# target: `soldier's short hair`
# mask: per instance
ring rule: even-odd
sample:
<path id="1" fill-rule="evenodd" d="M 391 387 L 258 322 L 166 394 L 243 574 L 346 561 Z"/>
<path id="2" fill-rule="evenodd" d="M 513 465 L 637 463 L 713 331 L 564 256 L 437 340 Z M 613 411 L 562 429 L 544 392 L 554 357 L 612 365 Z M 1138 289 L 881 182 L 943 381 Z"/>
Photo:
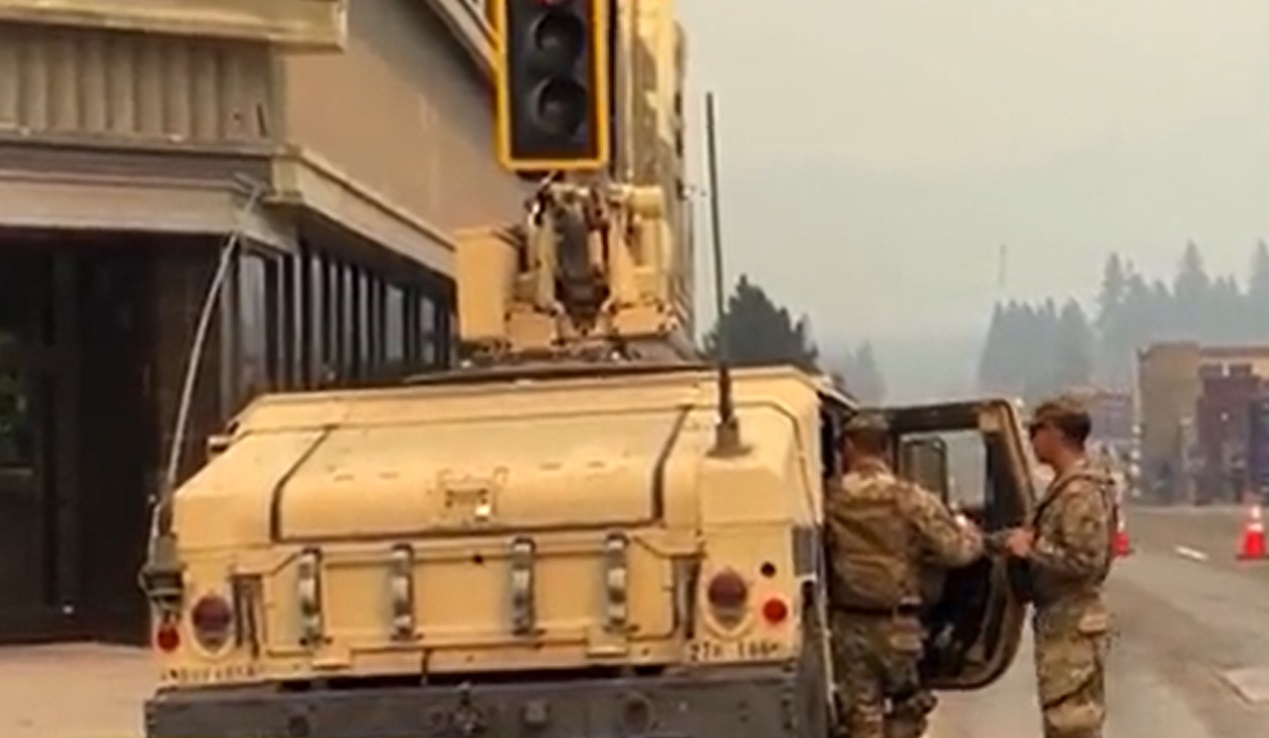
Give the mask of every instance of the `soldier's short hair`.
<path id="1" fill-rule="evenodd" d="M 874 412 L 859 412 L 850 418 L 843 429 L 843 440 L 849 440 L 854 448 L 862 453 L 872 455 L 882 455 L 889 449 L 890 435 L 889 425 L 884 415 Z"/>
<path id="2" fill-rule="evenodd" d="M 1071 395 L 1061 395 L 1042 401 L 1035 409 L 1031 422 L 1031 429 L 1046 425 L 1055 429 L 1067 440 L 1082 447 L 1091 433 L 1092 427 L 1091 417 L 1082 401 Z"/>

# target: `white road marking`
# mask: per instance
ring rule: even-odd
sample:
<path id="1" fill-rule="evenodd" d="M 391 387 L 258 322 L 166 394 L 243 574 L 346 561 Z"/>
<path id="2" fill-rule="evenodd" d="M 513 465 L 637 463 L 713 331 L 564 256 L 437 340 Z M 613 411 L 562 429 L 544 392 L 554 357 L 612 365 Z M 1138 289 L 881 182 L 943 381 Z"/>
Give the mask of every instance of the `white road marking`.
<path id="1" fill-rule="evenodd" d="M 1269 701 L 1269 668 L 1255 667 L 1223 671 L 1221 677 L 1246 701 L 1252 704 L 1261 704 Z"/>
<path id="2" fill-rule="evenodd" d="M 1176 546 L 1173 551 L 1179 556 L 1196 561 L 1206 561 L 1210 558 L 1205 552 L 1184 546 Z"/>

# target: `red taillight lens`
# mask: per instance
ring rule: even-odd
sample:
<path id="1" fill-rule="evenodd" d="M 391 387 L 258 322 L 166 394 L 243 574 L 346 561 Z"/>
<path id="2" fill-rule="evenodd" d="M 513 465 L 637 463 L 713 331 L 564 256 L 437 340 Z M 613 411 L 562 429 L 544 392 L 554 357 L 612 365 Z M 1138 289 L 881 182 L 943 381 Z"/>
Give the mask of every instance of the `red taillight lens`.
<path id="1" fill-rule="evenodd" d="M 228 641 L 231 636 L 234 616 L 231 604 L 224 598 L 218 595 L 210 594 L 199 599 L 192 610 L 190 618 L 195 637 L 201 646 L 212 651 L 220 650 Z"/>
<path id="2" fill-rule="evenodd" d="M 761 611 L 764 619 L 769 623 L 774 625 L 782 622 L 788 617 L 789 611 L 788 606 L 783 599 L 777 597 L 773 597 L 764 602 Z"/>
<path id="3" fill-rule="evenodd" d="M 715 575 L 709 582 L 706 595 L 711 606 L 719 610 L 728 611 L 739 610 L 745 606 L 748 596 L 748 586 L 743 578 L 735 570 L 727 569 Z"/>
<path id="4" fill-rule="evenodd" d="M 154 637 L 155 646 L 161 651 L 165 653 L 169 653 L 179 648 L 181 641 L 179 630 L 175 621 L 171 620 L 166 620 L 157 627 Z"/>

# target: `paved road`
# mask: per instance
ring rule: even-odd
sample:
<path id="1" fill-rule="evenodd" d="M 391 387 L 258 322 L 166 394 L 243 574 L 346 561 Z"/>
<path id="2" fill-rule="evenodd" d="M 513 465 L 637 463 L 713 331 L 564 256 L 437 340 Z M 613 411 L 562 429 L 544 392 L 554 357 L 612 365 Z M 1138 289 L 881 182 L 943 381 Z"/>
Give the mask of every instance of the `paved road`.
<path id="1" fill-rule="evenodd" d="M 1269 733 L 1269 562 L 1239 562 L 1235 558 L 1240 522 L 1240 510 L 1134 510 L 1129 525 L 1136 553 L 1118 564 L 1112 576 L 1109 598 L 1117 618 L 1118 634 L 1109 667 L 1109 721 L 1106 738 L 1261 738 Z M 936 726 L 936 738 L 1040 738 L 1029 649 L 1008 675 L 990 689 L 975 694 L 946 696 Z"/>
<path id="2" fill-rule="evenodd" d="M 1120 627 L 1109 670 L 1111 716 L 1106 738 L 1262 738 L 1269 734 L 1269 562 L 1235 561 L 1241 511 L 1235 510 L 1134 510 L 1128 524 L 1137 553 L 1119 563 L 1112 576 L 1110 599 Z M 0 735 L 4 738 L 132 738 L 140 735 L 139 703 L 152 681 L 143 652 L 79 645 L 37 649 L 0 649 Z M 1030 651 L 1025 649 L 1014 669 L 995 686 L 975 694 L 945 696 L 931 738 L 1040 738 L 1030 665 Z M 1264 700 L 1254 705 L 1229 683 L 1239 672 L 1246 683 L 1257 677 L 1264 683 L 1245 687 L 1250 697 Z"/>
<path id="3" fill-rule="evenodd" d="M 0 735 L 4 738 L 136 738 L 143 735 L 138 702 L 152 686 L 152 671 L 146 652 L 136 649 L 85 644 L 39 647 L 13 647 L 0 649 Z"/>

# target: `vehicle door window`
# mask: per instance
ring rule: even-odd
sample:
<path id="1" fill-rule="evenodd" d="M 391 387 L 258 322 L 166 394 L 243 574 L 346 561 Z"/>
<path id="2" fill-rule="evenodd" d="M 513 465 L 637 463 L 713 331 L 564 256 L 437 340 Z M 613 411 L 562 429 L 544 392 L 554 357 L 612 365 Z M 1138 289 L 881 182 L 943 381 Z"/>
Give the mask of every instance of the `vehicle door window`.
<path id="1" fill-rule="evenodd" d="M 993 494 L 988 463 L 989 453 L 982 434 L 976 430 L 959 430 L 955 431 L 904 436 L 903 442 L 911 446 L 917 444 L 940 445 L 945 449 L 947 478 L 945 499 L 950 507 L 963 511 L 973 519 L 982 520 L 983 512 L 992 504 Z M 930 489 L 930 484 L 913 471 L 904 470 L 913 480 Z"/>
<path id="2" fill-rule="evenodd" d="M 827 481 L 838 478 L 842 470 L 841 430 L 843 425 L 843 419 L 841 414 L 829 408 L 825 408 L 820 411 L 820 439 L 822 471 L 822 478 Z"/>

